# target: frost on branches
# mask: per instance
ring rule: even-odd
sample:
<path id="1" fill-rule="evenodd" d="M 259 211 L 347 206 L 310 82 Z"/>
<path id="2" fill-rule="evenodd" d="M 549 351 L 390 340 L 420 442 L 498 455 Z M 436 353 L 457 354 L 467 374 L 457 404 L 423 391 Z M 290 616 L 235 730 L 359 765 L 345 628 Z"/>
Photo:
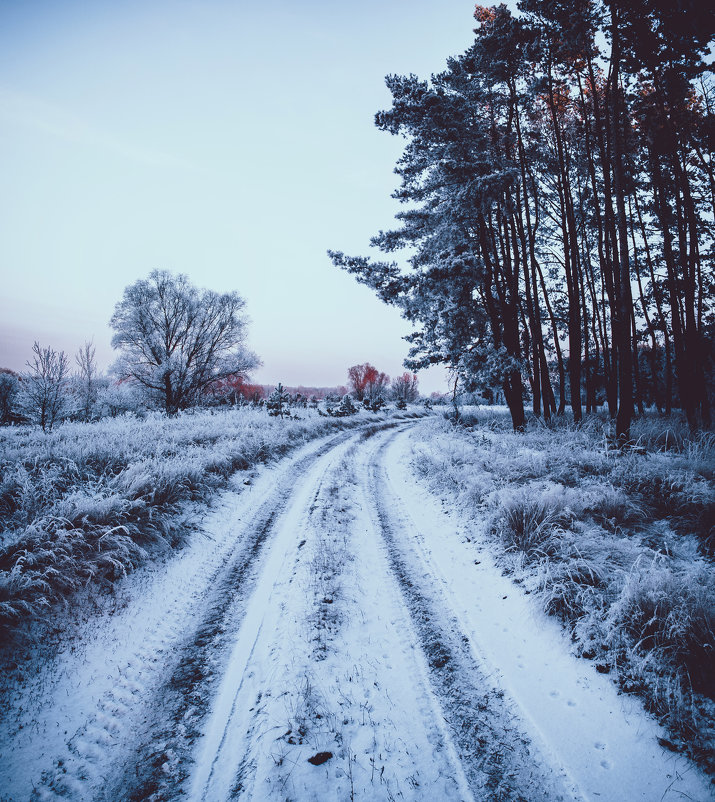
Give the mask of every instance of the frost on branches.
<path id="1" fill-rule="evenodd" d="M 208 290 L 195 288 L 184 274 L 175 276 L 168 272 L 154 270 L 146 280 L 139 280 L 125 289 L 123 298 L 116 306 L 109 325 L 116 331 L 111 343 L 121 354 L 113 369 L 120 380 L 129 380 L 141 386 L 147 395 L 159 401 L 169 415 L 195 402 L 205 388 L 221 379 L 231 376 L 240 376 L 259 365 L 258 357 L 246 348 L 247 321 L 243 313 L 246 302 L 235 292 L 221 294 Z"/>

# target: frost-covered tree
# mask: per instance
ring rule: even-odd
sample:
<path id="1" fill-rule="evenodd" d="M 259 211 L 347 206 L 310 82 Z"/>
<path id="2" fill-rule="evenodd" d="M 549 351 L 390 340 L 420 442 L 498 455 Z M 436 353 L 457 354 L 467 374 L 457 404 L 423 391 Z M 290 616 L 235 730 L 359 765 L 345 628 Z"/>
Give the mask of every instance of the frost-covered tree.
<path id="1" fill-rule="evenodd" d="M 372 376 L 377 376 L 377 370 L 369 363 L 351 366 L 348 370 L 348 383 L 351 391 L 357 401 L 362 402 L 365 396 L 365 389 Z"/>
<path id="2" fill-rule="evenodd" d="M 286 413 L 287 408 L 290 402 L 290 395 L 285 390 L 281 382 L 277 386 L 266 401 L 266 405 L 271 416 L 283 418 Z"/>
<path id="3" fill-rule="evenodd" d="M 0 424 L 9 424 L 13 419 L 19 391 L 19 382 L 16 374 L 8 369 L 4 369 L 0 371 Z"/>
<path id="4" fill-rule="evenodd" d="M 352 398 L 349 394 L 345 394 L 343 398 L 339 407 L 336 414 L 339 416 L 349 416 L 355 414 L 357 411 Z"/>
<path id="5" fill-rule="evenodd" d="M 76 386 L 79 405 L 79 412 L 85 421 L 90 420 L 97 397 L 98 385 L 98 372 L 95 355 L 96 350 L 92 341 L 86 341 L 75 355 L 75 361 L 78 367 Z"/>
<path id="6" fill-rule="evenodd" d="M 391 385 L 391 393 L 394 400 L 399 402 L 410 403 L 416 402 L 419 396 L 418 387 L 418 379 L 416 374 L 405 372 L 400 376 L 393 378 Z"/>
<path id="7" fill-rule="evenodd" d="M 113 383 L 105 379 L 100 379 L 98 383 L 97 397 L 95 408 L 99 417 L 115 417 L 128 414 L 143 415 L 146 411 L 146 400 L 139 385 L 129 382 Z"/>
<path id="8" fill-rule="evenodd" d="M 390 380 L 386 373 L 377 370 L 374 366 L 369 363 L 362 364 L 353 366 L 348 369 L 348 380 L 351 391 L 354 397 L 357 401 L 365 401 L 372 402 L 380 398 L 384 398 Z"/>
<path id="9" fill-rule="evenodd" d="M 378 402 L 384 403 L 387 397 L 390 381 L 390 377 L 384 372 L 379 371 L 369 379 L 365 388 L 365 400 L 373 405 Z"/>
<path id="10" fill-rule="evenodd" d="M 679 403 L 692 428 L 711 426 L 711 392 L 707 381 L 708 323 L 712 316 L 715 189 L 712 153 L 715 88 L 707 59 L 715 34 L 715 16 L 709 4 L 688 0 L 674 4 L 658 0 L 521 0 L 517 16 L 505 4 L 475 8 L 475 40 L 466 52 L 448 60 L 446 70 L 424 82 L 414 75 L 387 77 L 393 105 L 375 116 L 378 129 L 404 137 L 405 149 L 395 168 L 402 181 L 392 196 L 405 204 L 394 230 L 381 231 L 370 243 L 388 255 L 404 252 L 405 260 L 386 262 L 330 252 L 335 265 L 355 275 L 414 325 L 407 369 L 442 363 L 455 372 L 465 392 L 483 389 L 502 392 L 517 430 L 525 426 L 524 400 L 529 394 L 534 415 L 563 414 L 569 399 L 574 422 L 606 401 L 620 445 L 629 444 L 631 417 L 649 393 L 666 412 Z M 650 340 L 647 370 L 641 364 L 642 344 Z"/>
<path id="11" fill-rule="evenodd" d="M 55 423 L 62 418 L 68 407 L 69 361 L 64 351 L 57 352 L 50 347 L 42 348 L 36 340 L 33 346 L 33 360 L 26 363 L 30 371 L 24 374 L 19 397 L 19 406 L 29 420 L 40 425 L 44 432 L 51 431 Z"/>
<path id="12" fill-rule="evenodd" d="M 120 380 L 130 380 L 137 383 L 170 414 L 196 403 L 203 389 L 222 378 L 244 374 L 259 364 L 258 358 L 246 348 L 247 322 L 244 313 L 245 301 L 235 292 L 221 294 L 213 291 L 194 287 L 186 276 L 155 270 L 146 279 L 137 281 L 125 289 L 123 298 L 116 306 L 110 324 L 115 331 L 111 344 L 122 354 L 113 369 Z"/>

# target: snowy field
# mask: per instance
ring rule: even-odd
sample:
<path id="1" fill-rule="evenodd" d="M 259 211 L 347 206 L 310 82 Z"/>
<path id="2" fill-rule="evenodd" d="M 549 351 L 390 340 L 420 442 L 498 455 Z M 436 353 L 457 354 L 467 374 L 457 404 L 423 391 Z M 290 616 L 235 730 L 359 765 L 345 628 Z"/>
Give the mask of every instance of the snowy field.
<path id="1" fill-rule="evenodd" d="M 187 412 L 172 420 L 158 414 L 102 420 L 92 424 L 66 423 L 48 435 L 33 427 L 2 428 L 0 436 L 0 632 L 17 637 L 83 588 L 108 588 L 138 566 L 182 546 L 186 535 L 191 533 L 196 502 L 205 501 L 235 473 L 276 458 L 315 437 L 352 426 L 365 425 L 385 417 L 364 412 L 344 419 L 320 416 L 317 410 L 305 409 L 286 420 L 269 416 L 264 409 L 239 409 Z"/>
<path id="2" fill-rule="evenodd" d="M 705 444 L 663 450 L 643 440 L 645 454 L 615 458 L 594 431 L 563 431 L 563 452 L 543 447 L 552 433 L 537 429 L 513 436 L 499 416 L 477 413 L 469 428 L 456 429 L 437 416 L 421 420 L 365 416 L 355 429 L 334 430 L 335 421 L 235 423 L 255 436 L 242 458 L 197 497 L 183 496 L 163 514 L 182 518 L 179 549 L 160 559 L 146 559 L 106 594 L 79 589 L 95 608 L 45 646 L 24 642 L 32 661 L 19 662 L 5 688 L 0 756 L 0 799 L 157 800 L 613 800 L 706 800 L 713 797 L 710 779 L 697 765 L 670 748 L 678 739 L 671 720 L 665 730 L 643 707 L 658 709 L 658 694 L 647 690 L 650 675 L 624 625 L 612 644 L 607 639 L 642 573 L 669 569 L 671 597 L 683 571 L 692 590 L 709 567 L 697 534 L 679 531 L 689 512 L 656 518 L 634 487 L 650 473 L 701 504 L 712 490 Z M 230 427 L 209 446 L 209 420 L 177 428 L 176 460 L 189 451 L 208 477 L 212 450 L 231 466 Z M 579 535 L 584 545 L 580 555 L 601 580 L 567 585 L 563 576 Z M 174 457 L 159 440 L 161 455 L 144 454 L 148 477 Z M 640 697 L 618 692 L 641 671 Z M 51 501 L 68 509 L 73 494 L 69 488 Z M 8 548 L 28 540 L 18 525 Z M 616 562 L 601 565 L 596 543 Z M 291 448 L 278 462 L 264 460 Z"/>

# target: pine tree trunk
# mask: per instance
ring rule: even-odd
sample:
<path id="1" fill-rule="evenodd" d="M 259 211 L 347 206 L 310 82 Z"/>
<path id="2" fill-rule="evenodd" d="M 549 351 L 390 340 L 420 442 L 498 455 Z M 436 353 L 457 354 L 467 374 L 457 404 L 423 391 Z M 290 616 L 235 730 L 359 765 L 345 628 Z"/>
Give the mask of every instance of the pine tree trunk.
<path id="1" fill-rule="evenodd" d="M 620 447 L 625 446 L 630 439 L 630 426 L 634 411 L 633 400 L 633 376 L 631 336 L 632 296 L 631 291 L 627 220 L 625 202 L 624 158 L 624 116 L 622 112 L 620 81 L 620 34 L 616 6 L 611 6 L 612 19 L 611 32 L 612 45 L 611 104 L 612 137 L 614 153 L 613 166 L 614 192 L 616 201 L 619 257 L 618 262 L 618 341 L 618 411 L 616 419 L 616 436 Z"/>

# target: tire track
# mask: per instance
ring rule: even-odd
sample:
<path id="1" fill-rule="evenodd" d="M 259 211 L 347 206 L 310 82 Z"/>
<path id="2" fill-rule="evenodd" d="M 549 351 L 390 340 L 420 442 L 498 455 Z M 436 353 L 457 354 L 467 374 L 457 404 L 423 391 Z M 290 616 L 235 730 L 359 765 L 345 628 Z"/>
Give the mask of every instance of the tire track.
<path id="1" fill-rule="evenodd" d="M 510 705 L 478 656 L 420 555 L 412 547 L 410 534 L 400 513 L 400 501 L 390 491 L 384 464 L 384 455 L 394 438 L 393 434 L 383 440 L 365 478 L 366 498 L 372 505 L 376 523 L 381 533 L 390 567 L 399 586 L 428 666 L 429 682 L 443 714 L 475 799 L 522 800 L 528 802 L 580 799 L 565 775 L 554 772 L 526 736 L 518 719 L 509 709 Z"/>
<path id="2" fill-rule="evenodd" d="M 190 777 L 193 798 L 215 799 L 228 794 L 228 789 L 217 790 L 213 787 L 216 764 L 230 760 L 235 766 L 236 730 L 243 736 L 250 727 L 250 714 L 256 702 L 253 685 L 244 681 L 247 667 L 269 610 L 275 618 L 279 613 L 271 600 L 277 577 L 289 571 L 299 549 L 297 533 L 301 532 L 326 474 L 345 448 L 365 434 L 360 431 L 350 431 L 332 438 L 313 454 L 295 463 L 283 477 L 274 494 L 246 525 L 253 527 L 238 555 L 233 556 L 205 602 L 202 617 L 191 638 L 184 643 L 179 663 L 168 680 L 155 694 L 157 711 L 115 793 L 114 798 L 168 800 L 186 792 L 186 785 Z M 205 741 L 199 767 L 195 765 L 195 744 L 202 734 Z"/>
<path id="3" fill-rule="evenodd" d="M 384 515 L 392 517 L 407 563 L 429 578 L 427 585 L 450 613 L 484 672 L 493 676 L 495 686 L 503 689 L 524 730 L 538 747 L 543 765 L 551 765 L 564 780 L 566 790 L 578 799 L 628 800 L 705 799 L 712 797 L 712 787 L 689 760 L 665 751 L 658 743 L 663 732 L 635 698 L 618 694 L 609 679 L 597 673 L 589 663 L 571 655 L 567 638 L 553 619 L 547 619 L 528 596 L 501 573 L 473 521 L 452 514 L 416 480 L 404 462 L 410 452 L 410 441 L 396 436 L 384 447 L 381 458 Z"/>
<path id="4" fill-rule="evenodd" d="M 199 745 L 194 774 L 183 788 L 191 800 L 223 800 L 228 798 L 313 800 L 323 802 L 353 798 L 366 800 L 427 799 L 435 792 L 439 799 L 473 800 L 462 771 L 416 652 L 416 640 L 397 584 L 392 579 L 374 523 L 365 516 L 364 489 L 356 478 L 357 470 L 371 459 L 380 441 L 379 430 L 370 430 L 342 451 L 320 477 L 315 477 L 285 515 L 271 547 L 286 555 L 281 564 L 268 556 L 250 605 L 261 612 L 246 612 L 203 742 Z"/>
<path id="5" fill-rule="evenodd" d="M 245 493 L 222 492 L 223 505 L 242 518 L 214 539 L 213 552 L 205 542 L 196 549 L 187 548 L 166 564 L 166 573 L 147 571 L 150 585 L 116 618 L 107 619 L 107 628 L 83 646 L 99 666 L 92 680 L 98 695 L 92 700 L 93 687 L 66 689 L 76 700 L 60 698 L 38 714 L 37 732 L 21 733 L 12 755 L 4 756 L 0 782 L 16 799 L 53 800 L 60 798 L 107 800 L 143 798 L 141 788 L 151 788 L 150 777 L 166 765 L 160 749 L 148 739 L 133 760 L 130 755 L 138 733 L 146 732 L 171 709 L 170 727 L 179 727 L 183 740 L 191 740 L 196 734 L 196 721 L 207 705 L 198 689 L 210 685 L 221 657 L 215 654 L 248 594 L 253 573 L 275 521 L 293 493 L 297 479 L 340 444 L 357 435 L 349 429 L 303 448 L 298 456 L 286 459 Z M 69 677 L 88 660 L 73 643 L 66 661 L 55 668 L 57 674 Z M 50 733 L 44 769 L 29 768 L 23 764 L 23 753 L 41 754 L 43 750 L 33 745 Z M 188 569 L 180 564 L 192 558 L 195 550 L 198 560 Z M 103 659 L 101 649 L 116 650 Z M 65 727 L 64 737 L 51 731 Z M 64 721 L 60 711 L 67 709 Z M 147 710 L 147 699 L 154 699 Z M 134 768 L 128 774 L 127 763 Z"/>

